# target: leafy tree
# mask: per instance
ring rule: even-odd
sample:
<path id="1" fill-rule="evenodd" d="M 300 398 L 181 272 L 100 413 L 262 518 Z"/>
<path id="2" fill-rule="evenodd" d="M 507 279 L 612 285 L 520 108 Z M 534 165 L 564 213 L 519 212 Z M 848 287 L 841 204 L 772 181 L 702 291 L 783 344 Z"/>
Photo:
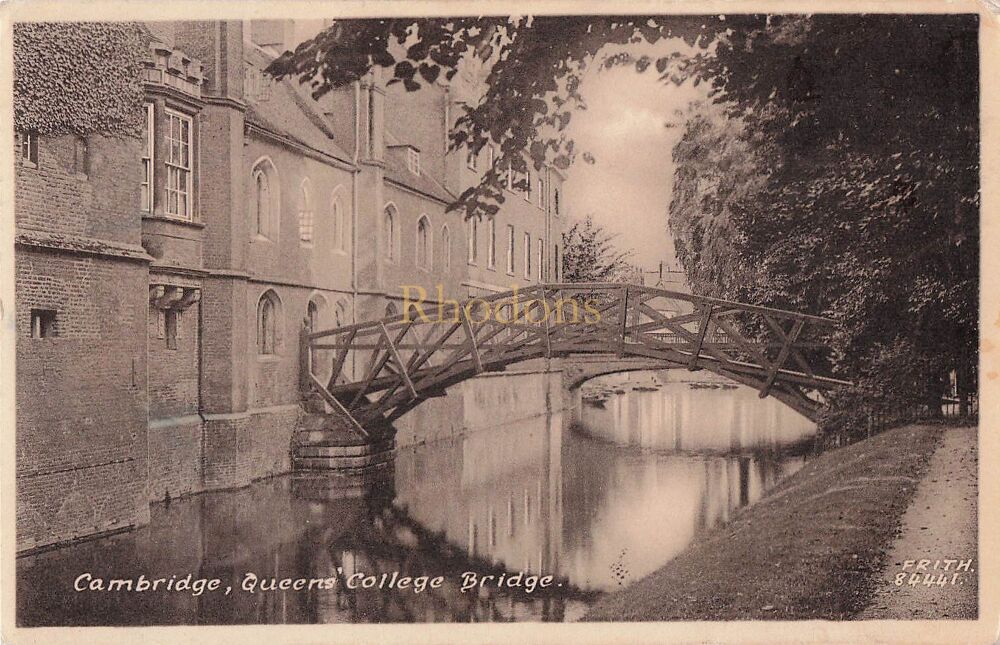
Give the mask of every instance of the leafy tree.
<path id="1" fill-rule="evenodd" d="M 695 290 L 768 305 L 826 313 L 841 322 L 832 338 L 838 370 L 857 379 L 857 390 L 839 395 L 843 409 L 861 409 L 857 401 L 897 407 L 919 402 L 937 410 L 947 371 L 956 370 L 963 395 L 974 387 L 978 322 L 978 123 L 976 24 L 975 16 L 869 16 L 857 19 L 835 16 L 781 18 L 720 44 L 716 55 L 728 65 L 723 106 L 727 120 L 691 117 L 674 152 L 677 187 L 670 208 L 670 226 Z"/>
<path id="2" fill-rule="evenodd" d="M 574 222 L 562 236 L 563 253 L 562 258 L 562 275 L 565 282 L 575 283 L 627 281 L 635 275 L 635 267 L 628 262 L 631 251 L 619 251 L 613 246 L 614 235 L 610 234 L 601 226 L 595 223 L 592 216 L 588 215 L 584 219 Z"/>

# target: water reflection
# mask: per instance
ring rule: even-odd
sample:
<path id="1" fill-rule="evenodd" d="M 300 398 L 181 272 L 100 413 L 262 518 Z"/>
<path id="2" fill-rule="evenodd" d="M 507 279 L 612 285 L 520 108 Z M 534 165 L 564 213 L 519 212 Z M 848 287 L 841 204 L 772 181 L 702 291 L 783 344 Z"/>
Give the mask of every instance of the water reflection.
<path id="1" fill-rule="evenodd" d="M 794 418 L 754 411 L 762 402 L 740 390 L 691 390 L 670 385 L 662 391 L 624 393 L 583 414 L 584 433 L 571 429 L 563 416 L 541 417 L 453 439 L 400 450 L 393 471 L 367 483 L 326 476 L 276 478 L 241 490 L 198 496 L 155 508 L 151 525 L 143 529 L 19 559 L 18 564 L 18 620 L 21 625 L 115 624 L 187 624 L 575 620 L 598 595 L 646 575 L 679 553 L 703 530 L 727 521 L 734 510 L 755 500 L 778 479 L 801 466 L 801 459 L 784 454 L 776 448 L 810 431 Z M 183 577 L 217 578 L 232 592 L 74 592 L 73 581 L 83 571 L 102 578 Z M 332 580 L 328 587 L 247 592 L 240 587 L 248 572 L 262 581 L 287 578 Z M 391 580 L 394 572 L 411 579 L 409 588 L 347 588 L 354 573 Z M 496 579 L 517 575 L 554 576 L 553 586 L 527 593 L 523 587 L 496 586 Z M 489 584 L 462 591 L 463 572 L 495 576 Z M 420 576 L 444 578 L 440 586 L 414 593 L 413 586 Z M 740 452 L 695 453 L 691 450 L 724 448 Z M 708 421 L 722 410 L 721 421 Z"/>
<path id="2" fill-rule="evenodd" d="M 772 398 L 760 399 L 757 392 L 747 387 L 715 383 L 666 383 L 657 391 L 632 390 L 631 385 L 640 379 L 633 377 L 604 387 L 622 392 L 597 405 L 584 403 L 581 410 L 581 422 L 589 435 L 624 445 L 675 451 L 738 451 L 792 444 L 812 437 L 815 431 L 814 423 Z"/>

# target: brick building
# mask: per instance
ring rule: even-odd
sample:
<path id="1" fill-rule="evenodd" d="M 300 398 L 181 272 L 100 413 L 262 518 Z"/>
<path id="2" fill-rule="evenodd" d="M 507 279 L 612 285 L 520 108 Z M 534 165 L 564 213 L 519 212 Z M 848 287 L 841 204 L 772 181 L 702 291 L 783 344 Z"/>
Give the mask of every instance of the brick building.
<path id="1" fill-rule="evenodd" d="M 185 22 L 147 24 L 151 41 L 144 73 L 146 126 L 142 140 L 18 134 L 16 178 L 17 440 L 18 550 L 24 550 L 146 522 L 151 502 L 205 490 L 245 485 L 256 478 L 288 471 L 290 436 L 300 412 L 298 336 L 303 324 L 319 328 L 376 318 L 401 310 L 404 286 L 420 286 L 431 297 L 459 298 L 558 278 L 561 176 L 553 170 L 532 178 L 531 193 L 512 194 L 493 220 L 469 222 L 446 207 L 490 161 L 447 152 L 448 129 L 467 86 L 440 84 L 409 94 L 387 86 L 377 74 L 315 100 L 296 81 L 275 82 L 261 73 L 277 51 L 291 45 L 289 23 Z M 422 419 L 462 419 L 462 397 L 449 396 L 423 404 L 405 425 L 407 440 L 417 441 Z"/>

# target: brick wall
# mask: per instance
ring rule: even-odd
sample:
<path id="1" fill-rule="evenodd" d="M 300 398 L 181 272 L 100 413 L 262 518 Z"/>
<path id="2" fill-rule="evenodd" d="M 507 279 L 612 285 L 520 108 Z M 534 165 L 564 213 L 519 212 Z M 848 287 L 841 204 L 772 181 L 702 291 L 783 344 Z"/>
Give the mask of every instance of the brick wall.
<path id="1" fill-rule="evenodd" d="M 150 403 L 149 418 L 154 419 L 190 415 L 198 412 L 198 385 L 199 305 L 195 304 L 177 314 L 176 348 L 169 348 L 166 337 L 160 339 L 156 308 L 149 308 L 148 337 L 149 374 L 148 389 Z"/>
<path id="2" fill-rule="evenodd" d="M 187 417 L 175 418 L 166 421 L 152 421 L 148 429 L 148 455 L 149 501 L 157 501 L 203 491 L 202 472 L 202 422 L 200 416 L 195 415 Z"/>
<path id="3" fill-rule="evenodd" d="M 78 162 L 77 138 L 73 134 L 55 137 L 42 137 L 38 147 L 38 168 L 30 167 L 17 156 L 16 175 L 16 221 L 19 230 L 26 229 L 139 245 L 141 236 L 141 225 L 138 213 L 141 166 L 140 161 L 140 143 L 136 140 L 112 139 L 94 135 L 82 139 L 86 149 L 85 160 Z"/>
<path id="4" fill-rule="evenodd" d="M 145 508 L 146 464 L 146 268 L 144 264 L 18 248 L 16 259 L 17 366 L 17 403 L 18 547 L 27 548 L 141 522 L 148 512 Z M 55 338 L 31 338 L 31 308 L 55 309 L 57 317 Z"/>
<path id="5" fill-rule="evenodd" d="M 204 485 L 206 489 L 226 488 L 243 486 L 255 479 L 287 472 L 291 469 L 290 459 L 291 435 L 301 411 L 298 405 L 288 405 L 246 414 L 228 415 L 206 419 L 204 427 Z"/>

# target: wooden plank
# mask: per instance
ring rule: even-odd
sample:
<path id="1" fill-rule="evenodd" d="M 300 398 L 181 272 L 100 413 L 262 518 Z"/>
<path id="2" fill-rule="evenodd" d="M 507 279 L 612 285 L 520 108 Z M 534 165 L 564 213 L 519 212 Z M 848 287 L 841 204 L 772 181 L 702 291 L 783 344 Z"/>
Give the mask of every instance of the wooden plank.
<path id="1" fill-rule="evenodd" d="M 407 369 L 410 370 L 416 369 L 413 367 L 421 356 L 420 350 L 430 347 L 427 343 L 435 332 L 435 323 L 427 323 L 427 332 L 422 340 L 418 338 L 418 342 L 416 345 L 412 346 L 414 350 L 407 363 Z M 414 336 L 418 336 L 417 327 L 414 327 Z"/>
<path id="2" fill-rule="evenodd" d="M 353 410 L 362 399 L 366 393 L 367 389 L 380 371 L 389 357 L 388 351 L 379 359 L 380 352 L 385 339 L 385 335 L 380 335 L 376 349 L 374 349 L 365 373 L 361 389 L 359 389 L 355 396 L 347 407 L 349 410 Z"/>
<path id="3" fill-rule="evenodd" d="M 726 308 L 738 309 L 742 311 L 751 312 L 762 314 L 766 313 L 782 318 L 788 318 L 814 322 L 818 324 L 829 325 L 835 324 L 834 320 L 828 318 L 768 307 L 735 302 L 722 299 L 683 293 L 650 287 L 635 285 L 633 289 L 654 293 L 677 300 L 686 301 L 697 304 L 710 304 Z"/>
<path id="4" fill-rule="evenodd" d="M 441 349 L 447 346 L 446 342 L 454 333 L 454 332 L 462 327 L 461 322 L 457 323 L 452 323 L 449 327 L 438 339 L 431 348 L 414 363 L 411 369 L 414 373 L 425 364 L 429 362 Z M 427 369 L 437 369 L 432 366 Z M 457 347 L 464 347 L 464 342 L 462 345 Z"/>
<path id="5" fill-rule="evenodd" d="M 664 325 L 689 342 L 693 349 L 697 341 L 697 337 L 694 333 L 679 325 L 674 324 L 672 320 L 667 318 L 657 311 L 648 305 L 644 304 L 640 308 L 652 318 L 662 321 Z M 704 351 L 724 364 L 729 362 L 730 358 L 710 344 L 703 347 Z M 640 338 L 645 338 L 647 343 L 650 339 L 648 334 L 642 334 Z"/>
<path id="6" fill-rule="evenodd" d="M 625 287 L 620 290 L 620 309 L 619 334 L 617 352 L 617 357 L 623 357 L 625 352 L 627 322 L 628 304 L 628 288 Z"/>
<path id="7" fill-rule="evenodd" d="M 551 358 L 551 330 L 549 316 L 550 311 L 544 309 L 544 305 L 546 302 L 545 290 L 542 286 L 541 291 L 543 306 L 543 310 L 547 313 L 544 317 L 545 343 L 545 356 L 547 359 Z"/>
<path id="8" fill-rule="evenodd" d="M 771 366 L 769 370 L 759 394 L 760 398 L 766 398 L 777 376 L 779 370 L 787 359 L 791 345 L 793 344 L 801 332 L 804 325 L 804 321 L 798 319 L 794 324 L 792 329 L 779 353 L 777 358 Z"/>
<path id="9" fill-rule="evenodd" d="M 710 304 L 704 306 L 704 312 L 701 319 L 698 333 L 697 342 L 693 348 L 691 357 L 688 364 L 688 371 L 694 371 L 703 346 L 705 337 L 709 327 L 713 325 L 712 317 L 714 306 Z"/>
<path id="10" fill-rule="evenodd" d="M 320 394 L 325 401 L 344 415 L 351 423 L 355 430 L 359 431 L 366 438 L 370 436 L 364 428 L 346 408 L 325 388 L 315 376 L 310 375 L 312 385 Z"/>
<path id="11" fill-rule="evenodd" d="M 766 355 L 759 349 L 757 345 L 748 339 L 733 325 L 729 321 L 715 317 L 714 319 L 718 327 L 722 328 L 732 342 L 736 343 L 739 348 L 750 354 L 753 358 L 757 360 L 760 366 L 766 369 L 770 362 Z"/>
<path id="12" fill-rule="evenodd" d="M 809 364 L 801 354 L 797 348 L 802 345 L 796 344 L 790 345 L 790 353 L 792 358 L 801 369 L 812 376 L 813 370 Z M 770 316 L 766 315 L 762 317 L 768 325 L 777 336 L 779 341 L 783 343 L 788 339 L 782 327 Z"/>
<path id="13" fill-rule="evenodd" d="M 343 347 L 339 349 L 337 354 L 334 360 L 332 374 L 329 383 L 335 384 L 343 369 L 348 353 L 352 349 L 352 344 L 357 332 L 356 330 L 348 331 L 348 337 Z"/>
<path id="14" fill-rule="evenodd" d="M 393 359 L 398 367 L 400 375 L 410 392 L 413 399 L 418 397 L 417 391 L 406 368 L 406 365 L 389 335 L 384 323 L 380 323 L 382 326 L 382 331 L 388 344 L 389 350 L 392 355 Z M 404 331 L 404 335 L 411 328 L 407 327 Z"/>
<path id="15" fill-rule="evenodd" d="M 483 370 L 482 362 L 474 331 L 465 309 L 463 307 L 462 314 L 462 323 L 468 339 L 470 347 L 473 362 L 475 364 L 477 373 L 481 373 Z"/>

